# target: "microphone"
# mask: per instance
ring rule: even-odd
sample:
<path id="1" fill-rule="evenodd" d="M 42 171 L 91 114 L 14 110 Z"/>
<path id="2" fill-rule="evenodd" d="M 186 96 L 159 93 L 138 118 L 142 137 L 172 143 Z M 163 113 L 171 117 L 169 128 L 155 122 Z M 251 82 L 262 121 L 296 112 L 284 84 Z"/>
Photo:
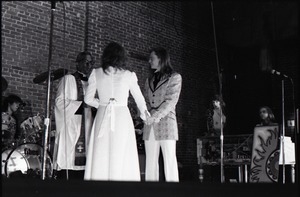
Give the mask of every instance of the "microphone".
<path id="1" fill-rule="evenodd" d="M 56 1 L 51 1 L 51 9 L 54 10 L 56 9 Z"/>
<path id="2" fill-rule="evenodd" d="M 279 76 L 283 78 L 290 78 L 288 76 L 280 72 L 273 69 L 269 72 L 271 72 L 271 74 Z"/>
<path id="3" fill-rule="evenodd" d="M 64 1 L 54 1 L 52 0 L 51 3 L 51 10 L 55 11 L 56 9 L 56 2 L 64 3 L 62 2 Z"/>

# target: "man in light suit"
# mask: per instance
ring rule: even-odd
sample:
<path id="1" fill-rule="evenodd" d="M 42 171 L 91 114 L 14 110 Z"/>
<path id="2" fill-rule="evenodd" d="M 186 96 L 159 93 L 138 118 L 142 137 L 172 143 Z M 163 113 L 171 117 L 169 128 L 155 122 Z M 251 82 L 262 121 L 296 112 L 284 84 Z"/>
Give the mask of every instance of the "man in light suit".
<path id="1" fill-rule="evenodd" d="M 150 111 L 151 115 L 146 122 L 144 129 L 143 139 L 145 140 L 146 160 L 146 181 L 159 181 L 159 163 L 158 163 L 160 148 L 161 148 L 163 154 L 165 178 L 169 182 L 179 182 L 179 178 L 176 151 L 176 142 L 178 139 L 178 129 L 176 115 L 176 105 L 180 95 L 182 83 L 182 76 L 174 71 L 170 63 L 170 58 L 168 52 L 163 48 L 159 47 L 151 50 L 149 62 L 153 72 L 151 77 L 146 80 L 145 89 L 145 97 L 148 109 Z"/>

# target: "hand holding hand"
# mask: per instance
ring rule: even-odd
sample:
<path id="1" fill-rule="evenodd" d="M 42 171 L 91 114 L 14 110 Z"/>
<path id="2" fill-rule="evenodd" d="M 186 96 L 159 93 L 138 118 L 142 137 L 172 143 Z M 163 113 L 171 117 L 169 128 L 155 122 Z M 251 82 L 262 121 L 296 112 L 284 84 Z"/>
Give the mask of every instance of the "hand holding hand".
<path id="1" fill-rule="evenodd" d="M 139 135 L 140 135 L 144 132 L 140 129 L 135 129 L 135 132 Z"/>
<path id="2" fill-rule="evenodd" d="M 146 124 L 149 125 L 153 124 L 154 123 L 158 123 L 159 121 L 160 120 L 156 118 L 152 116 L 150 117 L 146 120 Z"/>
<path id="3" fill-rule="evenodd" d="M 144 122 L 146 125 L 150 125 L 149 120 L 151 118 L 151 114 L 146 110 L 145 112 L 146 120 L 144 120 Z"/>

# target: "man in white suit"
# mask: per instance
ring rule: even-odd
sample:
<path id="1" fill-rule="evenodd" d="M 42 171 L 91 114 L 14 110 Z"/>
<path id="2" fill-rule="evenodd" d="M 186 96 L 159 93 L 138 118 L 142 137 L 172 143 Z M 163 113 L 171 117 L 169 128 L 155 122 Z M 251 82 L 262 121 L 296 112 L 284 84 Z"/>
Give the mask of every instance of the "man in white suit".
<path id="1" fill-rule="evenodd" d="M 146 160 L 146 181 L 159 181 L 159 153 L 161 148 L 163 154 L 165 178 L 169 182 L 179 182 L 178 168 L 176 154 L 176 142 L 178 139 L 178 129 L 176 115 L 176 105 L 180 95 L 182 83 L 182 78 L 180 74 L 173 71 L 168 53 L 164 48 L 158 47 L 160 48 L 154 48 L 151 52 L 149 62 L 153 72 L 151 77 L 146 80 L 145 89 L 145 97 L 148 109 L 151 114 L 151 116 L 144 127 L 143 139 L 145 140 Z"/>

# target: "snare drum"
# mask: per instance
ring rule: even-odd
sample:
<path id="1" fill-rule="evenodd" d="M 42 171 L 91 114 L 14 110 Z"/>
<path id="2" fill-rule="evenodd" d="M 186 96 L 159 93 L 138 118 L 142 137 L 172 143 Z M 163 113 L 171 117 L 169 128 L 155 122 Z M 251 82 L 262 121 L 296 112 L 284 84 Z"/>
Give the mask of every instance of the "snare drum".
<path id="1" fill-rule="evenodd" d="M 23 175 L 24 174 L 30 175 L 29 174 L 29 172 L 33 172 L 35 176 L 36 175 L 41 175 L 42 173 L 43 148 L 40 145 L 31 143 L 26 143 L 21 145 L 14 149 L 9 149 L 2 152 L 2 174 L 6 175 L 8 178 L 12 172 L 21 171 Z M 52 160 L 50 156 L 47 151 L 46 162 L 46 174 L 45 172 L 46 177 L 50 178 L 52 177 L 53 169 L 53 165 Z"/>

